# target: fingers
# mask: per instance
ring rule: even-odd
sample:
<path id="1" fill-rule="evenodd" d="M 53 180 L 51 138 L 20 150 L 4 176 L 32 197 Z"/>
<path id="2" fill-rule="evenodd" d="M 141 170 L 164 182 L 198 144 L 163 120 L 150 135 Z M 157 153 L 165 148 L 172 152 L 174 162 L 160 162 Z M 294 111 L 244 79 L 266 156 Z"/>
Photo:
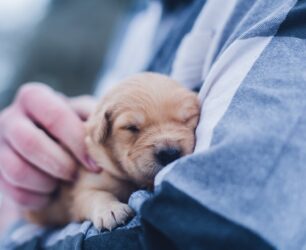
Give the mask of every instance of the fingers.
<path id="1" fill-rule="evenodd" d="M 76 164 L 70 155 L 55 142 L 47 136 L 45 132 L 38 128 L 26 118 L 20 115 L 12 117 L 10 126 L 5 127 L 3 136 L 6 142 L 19 154 L 31 164 L 54 177 L 70 181 L 74 180 L 76 176 Z"/>
<path id="2" fill-rule="evenodd" d="M 86 152 L 85 141 L 85 129 L 82 121 L 79 116 L 85 118 L 90 111 L 90 107 L 81 110 L 80 104 L 74 104 L 70 107 L 68 102 L 46 86 L 34 84 L 30 84 L 23 87 L 12 105 L 0 113 L 0 187 L 7 196 L 14 200 L 23 207 L 34 209 L 40 208 L 44 206 L 48 203 L 51 193 L 56 189 L 57 183 L 56 179 L 74 180 L 76 176 L 76 164 L 75 159 L 78 159 L 83 165 L 96 171 L 101 170 L 88 156 Z"/>
<path id="3" fill-rule="evenodd" d="M 7 183 L 4 179 L 0 173 L 0 190 L 2 190 L 5 196 L 6 196 L 18 204 L 20 207 L 30 209 L 37 209 L 42 208 L 48 204 L 49 200 L 49 196 L 35 193 L 33 192 L 29 192 L 20 188 L 15 187 Z"/>
<path id="4" fill-rule="evenodd" d="M 70 106 L 79 116 L 83 121 L 87 120 L 90 114 L 95 110 L 97 103 L 97 102 L 93 97 L 89 96 L 79 96 L 81 97 L 77 97 L 71 98 L 68 100 L 68 102 Z"/>
<path id="5" fill-rule="evenodd" d="M 90 160 L 86 150 L 84 138 L 85 138 L 85 131 L 84 124 L 78 116 L 69 106 L 64 99 L 59 96 L 49 88 L 43 85 L 35 84 L 29 84 L 21 89 L 17 98 L 24 112 L 32 119 L 42 126 L 47 131 L 58 140 L 86 167 L 94 171 L 100 170 L 92 160 Z"/>
<path id="6" fill-rule="evenodd" d="M 24 160 L 15 152 L 7 145 L 1 143 L 0 152 L 1 172 L 6 182 L 16 187 L 26 189 L 26 190 L 44 194 L 49 194 L 55 190 L 57 181 L 46 174 L 40 171 L 32 166 Z"/>

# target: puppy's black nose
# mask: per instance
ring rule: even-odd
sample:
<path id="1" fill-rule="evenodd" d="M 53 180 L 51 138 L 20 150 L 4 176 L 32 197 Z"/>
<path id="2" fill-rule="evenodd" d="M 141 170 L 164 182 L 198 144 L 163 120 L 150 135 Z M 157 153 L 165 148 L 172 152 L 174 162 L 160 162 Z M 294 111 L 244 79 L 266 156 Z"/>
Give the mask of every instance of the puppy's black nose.
<path id="1" fill-rule="evenodd" d="M 155 153 L 155 157 L 158 162 L 159 163 L 163 166 L 165 166 L 170 163 L 177 159 L 181 156 L 182 153 L 180 149 L 179 148 L 171 147 L 163 147 L 165 148 L 158 149 Z"/>

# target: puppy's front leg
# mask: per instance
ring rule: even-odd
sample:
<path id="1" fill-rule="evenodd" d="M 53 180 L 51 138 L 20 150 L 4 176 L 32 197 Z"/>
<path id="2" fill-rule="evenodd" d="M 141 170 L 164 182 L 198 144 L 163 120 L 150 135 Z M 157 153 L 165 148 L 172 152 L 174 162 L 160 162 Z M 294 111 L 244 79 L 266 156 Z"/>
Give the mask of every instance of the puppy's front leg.
<path id="1" fill-rule="evenodd" d="M 71 213 L 74 220 L 78 220 L 78 221 L 86 219 L 91 220 L 96 228 L 100 230 L 105 229 L 111 230 L 118 226 L 123 224 L 127 219 L 133 215 L 132 209 L 126 204 L 121 202 L 112 194 L 106 191 L 87 189 L 89 190 L 82 190 L 78 195 L 74 197 Z"/>

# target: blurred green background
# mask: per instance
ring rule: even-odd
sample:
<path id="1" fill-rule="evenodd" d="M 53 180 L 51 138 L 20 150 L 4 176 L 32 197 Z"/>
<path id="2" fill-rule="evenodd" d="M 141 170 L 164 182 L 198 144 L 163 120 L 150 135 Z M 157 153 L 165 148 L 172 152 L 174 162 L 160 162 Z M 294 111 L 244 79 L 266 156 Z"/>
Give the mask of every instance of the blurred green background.
<path id="1" fill-rule="evenodd" d="M 10 103 L 18 88 L 23 82 L 36 81 L 47 83 L 57 90 L 71 96 L 88 93 L 92 93 L 96 80 L 104 61 L 106 52 L 118 24 L 131 8 L 134 0 L 0 0 L 0 110 Z"/>

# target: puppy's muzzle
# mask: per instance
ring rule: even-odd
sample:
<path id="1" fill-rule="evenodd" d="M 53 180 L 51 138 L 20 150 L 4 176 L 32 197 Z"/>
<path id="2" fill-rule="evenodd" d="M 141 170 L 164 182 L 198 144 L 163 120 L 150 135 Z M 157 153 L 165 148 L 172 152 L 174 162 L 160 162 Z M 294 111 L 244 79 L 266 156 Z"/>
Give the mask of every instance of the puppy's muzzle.
<path id="1" fill-rule="evenodd" d="M 154 156 L 156 160 L 160 165 L 165 166 L 174 161 L 182 156 L 182 151 L 181 149 L 177 147 L 173 147 L 167 146 L 168 147 L 163 147 L 156 150 L 154 154 Z"/>

